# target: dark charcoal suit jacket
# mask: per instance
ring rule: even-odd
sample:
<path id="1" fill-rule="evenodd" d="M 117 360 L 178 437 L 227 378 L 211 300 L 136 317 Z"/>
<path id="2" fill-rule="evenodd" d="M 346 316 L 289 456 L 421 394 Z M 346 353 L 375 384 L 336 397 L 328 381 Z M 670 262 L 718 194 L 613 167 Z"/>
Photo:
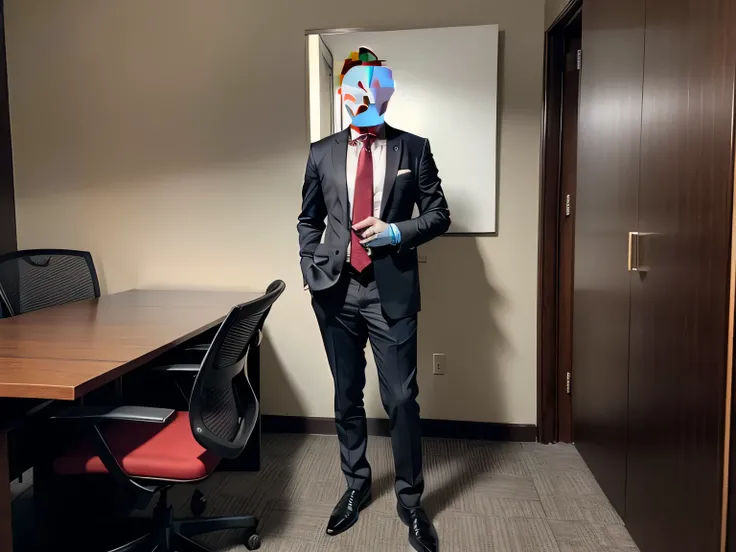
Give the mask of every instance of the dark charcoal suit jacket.
<path id="1" fill-rule="evenodd" d="M 388 317 L 396 319 L 417 313 L 421 308 L 417 253 L 416 247 L 446 232 L 450 225 L 450 214 L 428 140 L 386 125 L 386 173 L 380 219 L 388 223 L 395 223 L 401 232 L 401 243 L 399 247 L 388 246 L 373 249 L 372 256 L 376 281 L 384 312 Z M 297 227 L 299 236 L 301 267 L 305 282 L 316 300 L 339 281 L 346 262 L 346 256 L 351 237 L 346 170 L 349 129 L 312 143 L 307 164 L 302 193 L 303 203 Z M 419 217 L 412 218 L 415 204 L 419 209 Z M 324 243 L 320 243 L 324 232 Z"/>

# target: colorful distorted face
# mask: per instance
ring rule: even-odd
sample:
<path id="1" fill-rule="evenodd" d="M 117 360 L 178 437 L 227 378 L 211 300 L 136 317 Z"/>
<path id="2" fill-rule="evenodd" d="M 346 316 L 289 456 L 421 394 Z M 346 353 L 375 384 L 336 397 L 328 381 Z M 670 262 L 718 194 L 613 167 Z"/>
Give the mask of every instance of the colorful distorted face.
<path id="1" fill-rule="evenodd" d="M 395 85 L 391 69 L 380 64 L 374 55 L 370 55 L 373 59 L 364 64 L 355 64 L 343 75 L 339 92 L 341 96 L 344 108 L 351 119 L 352 126 L 360 127 L 368 127 L 383 124 L 388 103 L 395 90 Z M 364 49 L 360 49 L 362 55 Z"/>

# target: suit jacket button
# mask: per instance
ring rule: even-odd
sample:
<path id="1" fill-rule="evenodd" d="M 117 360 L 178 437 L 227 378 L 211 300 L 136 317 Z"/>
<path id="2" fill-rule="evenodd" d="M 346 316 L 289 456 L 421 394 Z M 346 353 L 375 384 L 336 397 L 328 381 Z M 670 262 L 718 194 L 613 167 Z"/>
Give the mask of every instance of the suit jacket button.
<path id="1" fill-rule="evenodd" d="M 340 251 L 339 250 L 335 250 L 335 255 L 339 255 Z"/>

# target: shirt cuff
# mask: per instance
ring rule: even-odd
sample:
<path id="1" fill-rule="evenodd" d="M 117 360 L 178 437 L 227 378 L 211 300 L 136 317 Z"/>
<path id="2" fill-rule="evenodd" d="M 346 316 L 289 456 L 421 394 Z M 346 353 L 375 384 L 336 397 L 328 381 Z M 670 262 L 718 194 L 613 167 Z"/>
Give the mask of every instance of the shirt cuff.
<path id="1" fill-rule="evenodd" d="M 391 245 L 395 246 L 401 244 L 401 233 L 396 224 L 392 223 L 389 226 Z"/>

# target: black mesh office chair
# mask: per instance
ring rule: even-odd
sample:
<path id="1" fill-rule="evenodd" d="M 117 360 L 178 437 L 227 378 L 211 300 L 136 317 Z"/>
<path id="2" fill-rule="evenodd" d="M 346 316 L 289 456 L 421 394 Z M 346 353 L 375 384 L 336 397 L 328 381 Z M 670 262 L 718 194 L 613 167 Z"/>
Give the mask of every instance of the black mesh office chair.
<path id="1" fill-rule="evenodd" d="M 88 438 L 74 444 L 54 461 L 54 471 L 60 475 L 109 474 L 121 484 L 135 491 L 140 499 L 138 506 L 144 509 L 154 494 L 159 493 L 159 499 L 155 508 L 151 533 L 113 551 L 200 552 L 208 550 L 190 537 L 228 529 L 246 530 L 245 545 L 250 551 L 260 547 L 257 518 L 250 516 L 202 518 L 179 521 L 173 519 L 172 509 L 167 500 L 167 490 L 174 484 L 200 481 L 211 475 L 221 459 L 237 458 L 245 448 L 259 417 L 259 403 L 247 378 L 246 357 L 272 306 L 285 289 L 283 281 L 275 281 L 262 297 L 233 308 L 220 327 L 200 366 L 192 367 L 198 372 L 190 400 L 189 412 L 176 412 L 170 409 L 125 406 L 116 408 L 74 407 L 61 412 L 55 418 L 89 425 Z M 168 367 L 173 371 L 190 370 L 192 365 Z"/>
<path id="2" fill-rule="evenodd" d="M 0 301 L 5 316 L 12 316 L 32 311 L 100 296 L 99 282 L 90 252 L 56 249 L 35 249 L 14 252 L 0 256 Z"/>

